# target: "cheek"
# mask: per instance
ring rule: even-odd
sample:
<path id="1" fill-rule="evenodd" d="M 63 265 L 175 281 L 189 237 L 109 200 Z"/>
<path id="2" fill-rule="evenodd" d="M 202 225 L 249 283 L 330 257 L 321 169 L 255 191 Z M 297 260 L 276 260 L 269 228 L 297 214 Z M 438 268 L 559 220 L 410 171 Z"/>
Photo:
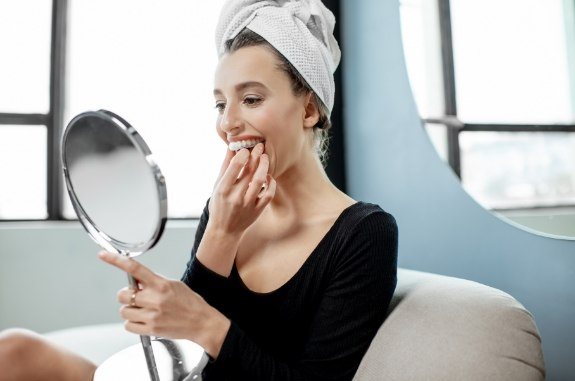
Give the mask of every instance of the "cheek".
<path id="1" fill-rule="evenodd" d="M 288 113 L 280 113 L 281 109 L 271 109 L 262 110 L 252 121 L 252 125 L 256 126 L 260 133 L 264 135 L 268 140 L 275 141 L 275 144 L 280 143 L 288 137 L 292 122 L 293 117 Z"/>
<path id="2" fill-rule="evenodd" d="M 219 117 L 216 123 L 216 131 L 219 137 L 226 143 L 227 143 L 227 136 L 225 132 L 220 128 L 220 122 Z"/>
<path id="3" fill-rule="evenodd" d="M 283 131 L 278 131 L 284 128 L 288 127 L 284 124 L 277 123 L 272 127 L 276 127 L 275 131 L 267 131 L 266 141 L 264 147 L 264 152 L 268 155 L 270 162 L 269 172 L 273 177 L 279 169 L 280 173 L 286 165 L 294 159 L 290 158 L 293 154 L 293 137 Z"/>

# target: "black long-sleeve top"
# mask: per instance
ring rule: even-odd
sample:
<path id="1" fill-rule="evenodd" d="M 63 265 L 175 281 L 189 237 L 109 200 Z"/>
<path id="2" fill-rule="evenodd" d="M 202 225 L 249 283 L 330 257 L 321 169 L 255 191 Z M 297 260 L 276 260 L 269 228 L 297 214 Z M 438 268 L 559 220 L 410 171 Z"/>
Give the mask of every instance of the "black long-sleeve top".
<path id="1" fill-rule="evenodd" d="M 373 337 L 384 320 L 396 283 L 398 233 L 395 219 L 375 204 L 357 202 L 344 210 L 295 275 L 278 289 L 268 293 L 253 292 L 243 283 L 234 265 L 229 277 L 221 276 L 206 267 L 194 257 L 209 219 L 207 204 L 200 219 L 190 260 L 182 279 L 188 286 L 230 319 L 232 323 L 216 360 L 209 363 L 204 370 L 204 380 L 315 380 L 351 380 Z"/>

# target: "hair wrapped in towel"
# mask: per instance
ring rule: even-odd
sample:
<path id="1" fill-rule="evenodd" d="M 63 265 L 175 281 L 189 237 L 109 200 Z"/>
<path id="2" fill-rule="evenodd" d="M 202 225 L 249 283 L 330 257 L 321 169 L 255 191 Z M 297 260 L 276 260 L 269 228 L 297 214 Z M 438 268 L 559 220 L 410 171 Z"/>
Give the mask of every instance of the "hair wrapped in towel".
<path id="1" fill-rule="evenodd" d="M 228 0 L 223 7 L 216 30 L 216 44 L 219 56 L 225 52 L 225 42 L 236 37 L 245 27 L 261 36 L 283 55 L 298 71 L 331 113 L 333 107 L 335 90 L 333 74 L 339 64 L 341 53 L 338 44 L 333 35 L 335 23 L 335 16 L 318 0 Z"/>

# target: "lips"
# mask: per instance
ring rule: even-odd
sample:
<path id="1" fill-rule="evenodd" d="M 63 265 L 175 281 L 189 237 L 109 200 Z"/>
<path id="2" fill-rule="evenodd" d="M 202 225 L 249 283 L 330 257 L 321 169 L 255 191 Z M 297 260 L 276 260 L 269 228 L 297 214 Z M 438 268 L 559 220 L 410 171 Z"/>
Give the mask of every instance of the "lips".
<path id="1" fill-rule="evenodd" d="M 229 143 L 228 148 L 232 151 L 237 151 L 241 149 L 245 148 L 249 149 L 252 148 L 259 143 L 265 141 L 262 139 L 249 139 L 247 140 L 243 140 Z"/>

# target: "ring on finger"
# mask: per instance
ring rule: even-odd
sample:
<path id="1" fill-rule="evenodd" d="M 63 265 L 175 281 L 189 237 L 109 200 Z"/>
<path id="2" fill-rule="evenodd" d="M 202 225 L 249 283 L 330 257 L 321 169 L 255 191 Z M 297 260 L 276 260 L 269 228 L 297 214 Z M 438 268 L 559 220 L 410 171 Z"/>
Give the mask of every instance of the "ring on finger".
<path id="1" fill-rule="evenodd" d="M 137 307 L 136 301 L 136 297 L 138 290 L 136 289 L 134 289 L 132 294 L 130 300 L 129 306 L 132 307 Z"/>

